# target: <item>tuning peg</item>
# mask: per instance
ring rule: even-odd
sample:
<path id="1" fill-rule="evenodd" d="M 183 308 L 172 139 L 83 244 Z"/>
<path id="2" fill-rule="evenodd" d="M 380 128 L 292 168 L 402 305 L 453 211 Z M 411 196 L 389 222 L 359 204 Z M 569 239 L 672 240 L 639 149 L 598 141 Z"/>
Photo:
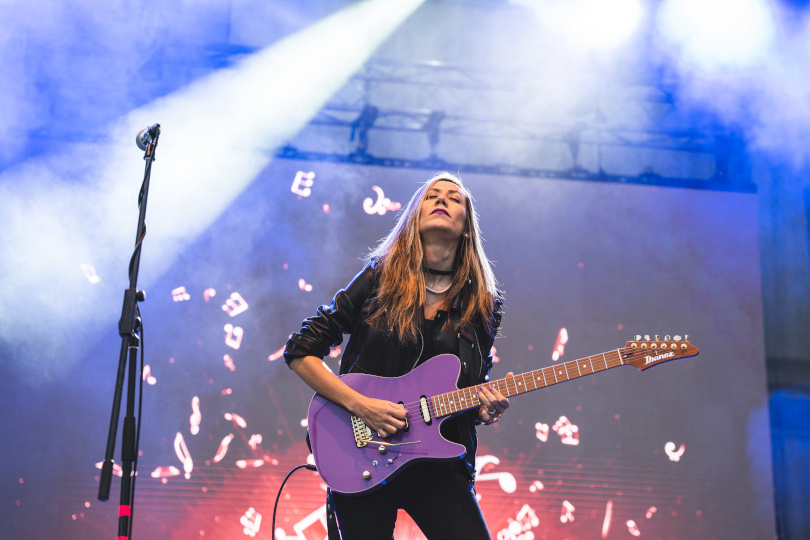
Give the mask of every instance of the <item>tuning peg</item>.
<path id="1" fill-rule="evenodd" d="M 649 335 L 645 335 L 644 338 L 645 341 L 650 341 L 650 337 Z"/>
<path id="2" fill-rule="evenodd" d="M 659 335 L 655 335 L 654 338 L 655 336 L 655 341 L 660 341 L 660 339 Z"/>
<path id="3" fill-rule="evenodd" d="M 689 341 L 689 336 L 687 335 L 689 334 L 685 335 L 684 340 L 685 341 Z"/>
<path id="4" fill-rule="evenodd" d="M 669 341 L 671 340 L 671 336 L 670 335 L 666 335 L 664 339 L 665 341 Z"/>
<path id="5" fill-rule="evenodd" d="M 681 339 L 682 339 L 680 335 L 675 335 L 674 338 L 675 341 L 681 341 Z"/>
<path id="6" fill-rule="evenodd" d="M 642 337 L 641 335 L 635 335 L 634 338 L 635 341 L 641 341 Z"/>

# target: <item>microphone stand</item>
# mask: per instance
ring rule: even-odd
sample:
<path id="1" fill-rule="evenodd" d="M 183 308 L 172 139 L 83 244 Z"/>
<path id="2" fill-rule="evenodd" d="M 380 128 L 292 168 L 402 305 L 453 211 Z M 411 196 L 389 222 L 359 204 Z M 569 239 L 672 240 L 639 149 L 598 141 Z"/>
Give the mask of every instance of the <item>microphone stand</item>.
<path id="1" fill-rule="evenodd" d="M 131 539 L 132 521 L 132 503 L 134 492 L 133 464 L 137 467 L 137 446 L 140 429 L 136 437 L 136 420 L 134 411 L 135 383 L 137 377 L 137 353 L 140 348 L 142 329 L 140 312 L 138 302 L 145 301 L 145 292 L 136 290 L 142 242 L 146 233 L 146 225 L 145 218 L 152 163 L 155 159 L 155 153 L 161 128 L 157 123 L 148 129 L 148 136 L 141 142 L 142 132 L 137 137 L 138 146 L 143 149 L 142 142 L 146 143 L 144 159 L 146 161 L 144 178 L 138 200 L 140 210 L 136 236 L 135 248 L 129 266 L 130 287 L 125 290 L 121 317 L 118 326 L 122 341 L 106 452 L 101 471 L 98 499 L 102 501 L 108 500 L 113 469 L 113 457 L 118 424 L 124 378 L 127 372 L 127 391 L 126 414 L 123 425 L 121 454 L 122 474 L 119 514 L 118 540 Z"/>

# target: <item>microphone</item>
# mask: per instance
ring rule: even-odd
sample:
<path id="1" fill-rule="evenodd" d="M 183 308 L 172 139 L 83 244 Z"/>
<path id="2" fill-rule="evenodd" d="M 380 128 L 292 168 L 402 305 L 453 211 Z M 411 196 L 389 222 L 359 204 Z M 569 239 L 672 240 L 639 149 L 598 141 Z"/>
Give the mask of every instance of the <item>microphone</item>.
<path id="1" fill-rule="evenodd" d="M 160 124 L 153 124 L 153 125 L 143 129 L 136 136 L 136 144 L 140 150 L 145 151 L 148 144 L 152 143 L 157 137 L 160 132 Z"/>

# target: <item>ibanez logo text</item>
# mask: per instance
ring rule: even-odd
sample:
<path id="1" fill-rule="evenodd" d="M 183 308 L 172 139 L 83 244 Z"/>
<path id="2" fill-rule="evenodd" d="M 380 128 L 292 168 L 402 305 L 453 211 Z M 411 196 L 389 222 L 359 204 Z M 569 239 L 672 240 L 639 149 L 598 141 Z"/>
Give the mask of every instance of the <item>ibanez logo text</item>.
<path id="1" fill-rule="evenodd" d="M 674 357 L 674 352 L 668 352 L 670 353 L 666 353 L 655 356 L 645 356 L 646 360 L 645 365 L 655 362 L 662 359 Z"/>

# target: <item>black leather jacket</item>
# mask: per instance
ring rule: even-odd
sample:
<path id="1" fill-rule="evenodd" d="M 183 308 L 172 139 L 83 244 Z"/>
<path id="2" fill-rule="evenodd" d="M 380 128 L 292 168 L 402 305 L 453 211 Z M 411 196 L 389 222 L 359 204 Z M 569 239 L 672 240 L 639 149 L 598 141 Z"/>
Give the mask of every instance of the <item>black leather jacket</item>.
<path id="1" fill-rule="evenodd" d="M 331 347 L 341 344 L 344 333 L 351 334 L 341 360 L 340 373 L 357 372 L 389 377 L 401 376 L 414 368 L 420 357 L 426 336 L 421 336 L 417 344 L 403 344 L 384 331 L 375 328 L 367 323 L 372 307 L 370 300 L 371 293 L 378 284 L 373 263 L 368 265 L 343 289 L 336 293 L 330 305 L 320 306 L 315 316 L 305 319 L 299 332 L 293 334 L 287 343 L 284 354 L 287 363 L 304 356 L 325 357 Z M 463 293 L 456 298 L 449 312 L 441 311 L 436 313 L 433 339 L 436 353 L 452 353 L 459 357 L 461 365 L 458 387 L 467 387 L 487 381 L 492 364 L 491 350 L 501 317 L 501 304 L 498 300 L 492 334 L 488 332 L 482 320 L 461 328 L 458 324 L 466 299 Z M 450 440 L 463 444 L 466 449 L 465 459 L 470 477 L 474 477 L 475 452 L 477 447 L 477 409 L 473 409 L 443 423 L 442 433 Z"/>

